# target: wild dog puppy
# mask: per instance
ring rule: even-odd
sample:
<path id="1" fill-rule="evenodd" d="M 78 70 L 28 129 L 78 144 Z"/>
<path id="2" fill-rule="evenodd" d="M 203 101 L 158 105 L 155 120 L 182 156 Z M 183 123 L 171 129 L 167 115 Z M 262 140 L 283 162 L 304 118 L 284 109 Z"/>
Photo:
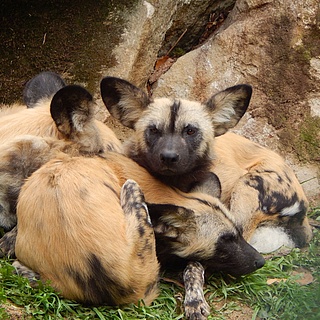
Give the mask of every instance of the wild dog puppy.
<path id="1" fill-rule="evenodd" d="M 216 156 L 212 166 L 212 171 L 219 177 L 222 187 L 221 200 L 229 207 L 237 225 L 242 228 L 244 237 L 260 252 L 265 253 L 273 251 L 284 245 L 288 247 L 304 247 L 311 240 L 312 232 L 307 217 L 308 201 L 300 184 L 293 171 L 278 154 L 246 139 L 233 133 L 227 133 L 220 137 L 216 138 L 214 147 Z"/>
<path id="2" fill-rule="evenodd" d="M 13 111 L 8 114 L 0 115 L 0 142 L 7 141 L 15 136 L 29 134 L 33 135 L 54 137 L 58 139 L 66 139 L 81 143 L 83 152 L 101 152 L 109 150 L 121 151 L 121 144 L 111 129 L 101 122 L 94 119 L 95 106 L 91 94 L 84 88 L 80 86 L 74 85 L 63 86 L 64 83 L 62 79 L 58 80 L 57 75 L 49 73 L 41 73 L 29 81 L 24 91 L 24 98 L 29 108 L 25 108 L 19 111 Z M 53 92 L 60 87 L 61 87 L 57 92 Z M 51 96 L 48 92 L 52 92 Z"/>
<path id="3" fill-rule="evenodd" d="M 36 277 L 48 282 L 66 298 L 75 300 L 87 305 L 118 305 L 137 302 L 142 298 L 148 306 L 158 295 L 158 276 L 159 268 L 156 252 L 154 232 L 142 192 L 137 184 L 131 180 L 127 180 L 121 188 L 117 178 L 107 164 L 95 168 L 95 161 L 90 158 L 61 156 L 48 162 L 34 173 L 26 182 L 22 188 L 17 206 L 18 224 L 18 231 L 16 245 L 16 254 L 19 261 L 14 264 L 18 272 L 32 279 Z"/>
<path id="4" fill-rule="evenodd" d="M 181 100 L 158 99 L 150 100 L 144 92 L 124 80 L 108 77 L 101 80 L 101 93 L 105 104 L 112 115 L 124 125 L 134 129 L 135 133 L 128 143 L 126 153 L 134 160 L 143 166 L 153 175 L 162 181 L 188 192 L 201 183 L 205 183 L 210 172 L 218 176 L 217 181 L 211 184 L 212 195 L 220 196 L 220 187 L 222 192 L 222 202 L 229 206 L 239 228 L 244 231 L 244 236 L 262 252 L 276 249 L 282 245 L 303 247 L 311 240 L 311 230 L 306 217 L 308 202 L 300 185 L 293 172 L 277 154 L 250 141 L 227 131 L 235 125 L 245 112 L 251 98 L 251 87 L 244 85 L 232 87 L 216 94 L 204 104 Z M 255 231 L 259 225 L 259 231 Z"/>
<path id="5" fill-rule="evenodd" d="M 111 115 L 117 119 L 124 125 L 136 130 L 126 147 L 126 154 L 135 161 L 145 168 L 154 176 L 166 184 L 176 187 L 185 192 L 190 192 L 195 186 L 204 182 L 208 176 L 211 163 L 214 158 L 213 142 L 215 137 L 223 134 L 228 130 L 236 125 L 245 112 L 249 104 L 252 92 L 252 88 L 248 85 L 239 85 L 229 88 L 214 95 L 204 103 L 179 99 L 174 100 L 165 98 L 156 99 L 152 100 L 141 90 L 125 80 L 106 76 L 101 82 L 101 93 L 103 100 Z M 217 189 L 219 184 L 217 179 Z"/>

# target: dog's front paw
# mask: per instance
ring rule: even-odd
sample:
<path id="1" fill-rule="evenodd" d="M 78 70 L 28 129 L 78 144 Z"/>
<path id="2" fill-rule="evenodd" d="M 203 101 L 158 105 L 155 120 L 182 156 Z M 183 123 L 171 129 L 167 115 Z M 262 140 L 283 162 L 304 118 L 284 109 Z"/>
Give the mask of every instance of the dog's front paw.
<path id="1" fill-rule="evenodd" d="M 210 307 L 206 301 L 204 295 L 203 291 L 204 277 L 204 270 L 201 264 L 197 262 L 189 262 L 184 272 L 185 298 L 184 303 L 185 315 L 186 319 L 191 320 L 206 320 L 210 313 Z"/>
<path id="2" fill-rule="evenodd" d="M 0 240 L 0 256 L 1 258 L 4 257 L 14 258 L 15 256 L 15 245 L 17 234 L 17 228 L 16 225 L 13 229 L 6 233 L 4 235 Z"/>
<path id="3" fill-rule="evenodd" d="M 191 320 L 205 320 L 210 314 L 210 307 L 206 301 L 204 300 L 194 300 L 190 301 L 185 301 L 184 307 L 185 309 L 185 315 L 186 319 Z"/>

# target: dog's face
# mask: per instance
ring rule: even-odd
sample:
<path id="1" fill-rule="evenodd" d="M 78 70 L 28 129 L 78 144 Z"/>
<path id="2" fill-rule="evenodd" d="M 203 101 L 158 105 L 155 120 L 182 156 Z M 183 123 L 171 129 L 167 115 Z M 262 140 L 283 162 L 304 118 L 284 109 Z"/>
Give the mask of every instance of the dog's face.
<path id="1" fill-rule="evenodd" d="M 145 93 L 126 81 L 117 78 L 105 77 L 101 83 L 101 92 L 103 100 L 110 113 L 124 125 L 134 129 L 135 133 L 127 146 L 127 155 L 144 167 L 152 174 L 159 177 L 176 177 L 193 174 L 199 175 L 197 171 L 207 171 L 214 154 L 212 149 L 214 137 L 221 135 L 237 124 L 247 109 L 251 96 L 252 90 L 249 85 L 238 85 L 217 93 L 204 103 L 179 99 L 174 100 L 165 98 L 150 100 Z M 171 181 L 163 181 L 169 184 Z"/>
<path id="2" fill-rule="evenodd" d="M 198 200 L 198 204 L 192 209 L 177 206 L 170 204 L 148 204 L 149 211 L 154 228 L 157 241 L 157 254 L 161 265 L 165 268 L 175 267 L 186 261 L 199 261 L 211 271 L 221 271 L 235 275 L 243 275 L 254 271 L 264 265 L 264 258 L 250 245 L 243 238 L 240 231 L 235 225 L 229 212 L 221 203 L 218 199 L 211 197 L 206 197 L 202 194 L 190 193 L 189 196 L 196 201 Z"/>

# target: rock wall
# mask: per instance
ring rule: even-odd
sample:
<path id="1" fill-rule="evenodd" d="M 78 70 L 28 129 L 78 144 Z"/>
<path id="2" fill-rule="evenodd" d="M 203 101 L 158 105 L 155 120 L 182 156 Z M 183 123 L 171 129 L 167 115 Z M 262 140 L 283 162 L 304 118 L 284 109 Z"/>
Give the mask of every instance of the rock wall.
<path id="1" fill-rule="evenodd" d="M 152 86 L 153 96 L 165 96 L 204 100 L 219 90 L 240 83 L 249 83 L 255 88 L 251 104 L 248 112 L 235 131 L 247 137 L 281 153 L 294 168 L 308 195 L 314 198 L 319 198 L 320 124 L 320 15 L 319 2 L 315 0 L 238 0 L 227 18 L 216 32 L 210 36 L 204 44 L 178 58 L 168 71 Z M 150 8 L 149 23 L 153 25 L 152 35 L 165 42 L 165 29 L 170 30 L 172 25 L 181 32 L 186 26 L 182 24 L 179 30 L 175 17 L 181 16 L 175 11 L 186 12 L 185 6 L 197 5 L 197 1 L 186 1 L 170 8 L 171 14 L 164 16 L 160 4 L 156 1 L 144 1 L 143 5 Z M 145 83 L 145 76 L 150 74 L 151 63 L 148 63 L 148 69 L 141 67 L 142 60 L 140 55 L 139 63 L 133 64 L 126 75 L 119 72 L 121 65 L 111 70 L 113 74 L 119 74 L 141 86 Z M 152 58 L 148 61 L 154 60 L 157 46 L 152 44 Z M 168 45 L 163 43 L 159 55 L 163 55 Z M 143 51 L 147 48 L 146 41 L 143 41 Z M 161 34 L 157 33 L 157 26 L 161 27 Z M 144 70 L 140 75 L 136 70 Z M 165 8 L 170 4 L 164 3 Z M 205 5 L 210 6 L 210 1 Z"/>

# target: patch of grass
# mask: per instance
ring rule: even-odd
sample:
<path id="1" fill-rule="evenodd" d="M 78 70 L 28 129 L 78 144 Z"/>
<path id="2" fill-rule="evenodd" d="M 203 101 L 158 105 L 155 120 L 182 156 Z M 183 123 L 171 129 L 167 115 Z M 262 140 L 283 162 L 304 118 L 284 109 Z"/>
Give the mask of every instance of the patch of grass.
<path id="1" fill-rule="evenodd" d="M 235 279 L 231 277 L 217 274 L 210 277 L 205 288 L 205 295 L 212 308 L 212 313 L 209 319 L 230 319 L 232 312 L 242 312 L 243 305 L 252 308 L 251 315 L 242 315 L 241 319 L 288 319 L 292 320 L 304 318 L 310 320 L 320 319 L 320 231 L 314 230 L 314 237 L 307 250 L 294 249 L 286 256 L 277 255 L 268 260 L 263 268 L 252 274 Z M 10 260 L 0 260 L 0 319 L 10 319 L 10 311 L 7 310 L 6 305 L 11 304 L 21 307 L 21 312 L 25 318 L 40 319 L 110 319 L 114 320 L 149 319 L 173 320 L 183 319 L 183 312 L 182 308 L 184 293 L 183 289 L 173 283 L 160 282 L 161 294 L 151 306 L 147 307 L 141 302 L 138 306 L 130 305 L 122 308 L 112 307 L 84 307 L 77 303 L 60 297 L 50 286 L 42 285 L 35 289 L 30 287 L 28 281 L 14 274 Z M 291 273 L 299 268 L 305 270 L 313 275 L 313 282 L 307 285 L 301 285 L 297 283 L 298 275 Z M 320 218 L 320 208 L 314 208 L 310 215 L 315 219 Z M 277 280 L 272 284 L 267 284 L 270 279 Z"/>

